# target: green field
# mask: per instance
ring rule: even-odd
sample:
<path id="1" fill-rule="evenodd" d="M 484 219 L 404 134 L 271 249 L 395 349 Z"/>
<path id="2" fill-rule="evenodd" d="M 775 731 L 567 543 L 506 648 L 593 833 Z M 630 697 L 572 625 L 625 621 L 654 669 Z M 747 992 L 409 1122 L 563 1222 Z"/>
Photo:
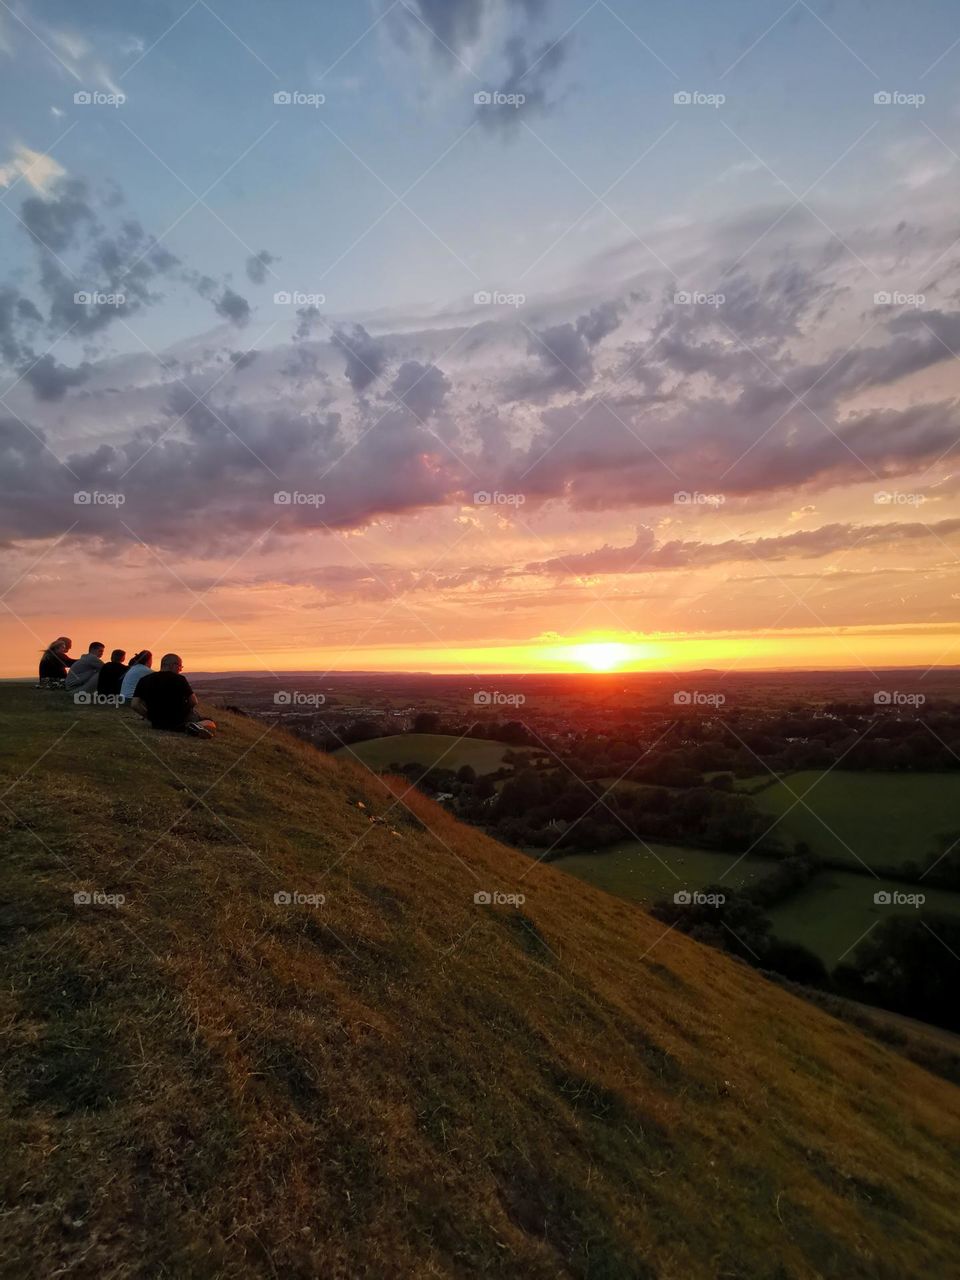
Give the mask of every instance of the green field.
<path id="1" fill-rule="evenodd" d="M 854 872 L 830 870 L 820 873 L 796 894 L 768 911 L 776 937 L 802 944 L 817 954 L 830 969 L 875 925 L 891 914 L 909 915 L 919 911 L 922 916 L 933 912 L 960 916 L 960 893 L 889 880 Z M 897 890 L 905 894 L 923 893 L 927 901 L 920 907 L 892 903 L 881 905 L 874 903 L 874 894 L 880 890 Z"/>
<path id="2" fill-rule="evenodd" d="M 468 764 L 480 775 L 494 772 L 503 766 L 505 753 L 518 749 L 501 742 L 436 734 L 403 734 L 374 739 L 342 748 L 333 753 L 337 758 L 357 760 L 375 771 L 388 770 L 391 764 L 420 764 L 427 768 L 438 767 L 456 770 Z"/>
<path id="3" fill-rule="evenodd" d="M 932 854 L 941 852 L 937 836 L 960 829 L 960 773 L 916 773 L 798 771 L 753 796 L 756 807 L 773 818 L 783 815 L 773 831 L 789 849 L 796 841 L 805 841 L 816 853 L 854 866 L 893 867 L 912 860 L 924 866 Z"/>
<path id="4" fill-rule="evenodd" d="M 680 889 L 701 889 L 707 884 L 718 883 L 740 888 L 768 874 L 776 864 L 771 860 L 749 855 L 737 861 L 740 855 L 714 852 L 686 847 L 631 841 L 624 841 L 599 852 L 569 855 L 552 862 L 553 866 L 576 876 L 601 889 L 634 902 L 646 903 L 668 896 Z"/>

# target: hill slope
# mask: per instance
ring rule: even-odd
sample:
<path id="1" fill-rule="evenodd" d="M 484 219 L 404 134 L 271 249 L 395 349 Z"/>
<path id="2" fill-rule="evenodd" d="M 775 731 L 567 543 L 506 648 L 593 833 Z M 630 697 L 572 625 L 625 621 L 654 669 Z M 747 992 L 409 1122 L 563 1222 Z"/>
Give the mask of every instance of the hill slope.
<path id="1" fill-rule="evenodd" d="M 152 732 L 127 713 L 74 707 L 63 695 L 0 688 L 3 855 L 2 1023 L 8 1040 L 2 1094 L 4 1275 L 217 1277 L 221 1276 L 641 1278 L 897 1277 L 957 1273 L 955 1185 L 960 1092 L 718 953 L 665 929 L 643 912 L 500 846 L 411 792 L 401 805 L 381 782 L 244 718 L 221 715 L 223 735 L 210 744 Z M 474 904 L 477 889 L 525 893 L 523 908 Z M 276 891 L 326 895 L 325 906 L 275 904 Z M 75 891 L 125 895 L 124 905 L 74 904 Z"/>

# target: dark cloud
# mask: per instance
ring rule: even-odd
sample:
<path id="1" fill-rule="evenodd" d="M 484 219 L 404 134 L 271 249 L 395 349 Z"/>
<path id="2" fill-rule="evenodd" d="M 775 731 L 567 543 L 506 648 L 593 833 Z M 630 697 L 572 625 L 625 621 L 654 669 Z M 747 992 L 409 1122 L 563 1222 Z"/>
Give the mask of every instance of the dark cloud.
<path id="1" fill-rule="evenodd" d="M 481 126 L 490 132 L 510 136 L 518 130 L 523 120 L 547 112 L 553 104 L 548 99 L 549 84 L 566 59 L 567 43 L 563 38 L 545 42 L 530 50 L 521 36 L 512 36 L 504 46 L 503 53 L 506 66 L 505 75 L 497 87 L 498 98 L 476 106 L 476 119 Z"/>
<path id="2" fill-rule="evenodd" d="M 239 327 L 245 326 L 249 321 L 251 310 L 249 303 L 243 297 L 227 286 L 215 304 L 217 314 Z"/>
<path id="3" fill-rule="evenodd" d="M 356 394 L 360 394 L 381 374 L 386 364 L 387 352 L 383 341 L 373 338 L 360 323 L 348 327 L 339 327 L 335 329 L 331 338 L 332 345 L 343 353 L 346 359 L 345 376 Z"/>
<path id="4" fill-rule="evenodd" d="M 79 179 L 62 180 L 57 194 L 52 198 L 34 196 L 26 198 L 21 204 L 20 219 L 30 235 L 42 248 L 61 254 L 74 244 L 81 233 L 98 227 L 97 219 L 88 198 L 87 184 Z"/>
<path id="5" fill-rule="evenodd" d="M 229 358 L 237 372 L 248 367 L 255 361 L 259 353 L 257 350 L 252 349 L 243 353 L 239 351 L 230 353 Z"/>
<path id="6" fill-rule="evenodd" d="M 246 272 L 249 279 L 255 284 L 263 284 L 266 278 L 268 268 L 279 259 L 265 249 L 249 257 L 246 262 Z"/>
<path id="7" fill-rule="evenodd" d="M 551 576 L 598 576 L 705 567 L 734 561 L 806 559 L 818 558 L 840 551 L 891 547 L 918 540 L 951 537 L 960 531 L 960 518 L 948 518 L 929 525 L 918 522 L 892 522 L 874 525 L 835 523 L 811 530 L 799 530 L 787 534 L 751 539 L 732 538 L 713 543 L 696 540 L 674 540 L 658 543 L 652 530 L 644 526 L 638 528 L 635 543 L 626 547 L 605 546 L 597 550 L 528 564 L 524 571 L 528 574 Z"/>
<path id="8" fill-rule="evenodd" d="M 419 419 L 425 419 L 439 412 L 451 388 L 451 382 L 441 370 L 433 365 L 424 365 L 414 360 L 402 363 L 390 388 L 393 395 Z"/>
<path id="9" fill-rule="evenodd" d="M 57 362 L 51 354 L 47 353 L 35 361 L 23 371 L 22 377 L 32 388 L 37 398 L 43 401 L 56 401 L 61 399 L 70 388 L 81 385 L 88 380 L 92 368 L 86 363 L 76 368 L 70 368 Z"/>
<path id="10" fill-rule="evenodd" d="M 547 396 L 560 391 L 578 391 L 584 389 L 594 378 L 593 349 L 619 326 L 623 306 L 621 302 L 606 302 L 574 321 L 552 326 L 529 334 L 527 350 L 539 361 L 540 369 L 513 375 L 507 382 L 507 394 L 512 399 L 535 398 Z"/>

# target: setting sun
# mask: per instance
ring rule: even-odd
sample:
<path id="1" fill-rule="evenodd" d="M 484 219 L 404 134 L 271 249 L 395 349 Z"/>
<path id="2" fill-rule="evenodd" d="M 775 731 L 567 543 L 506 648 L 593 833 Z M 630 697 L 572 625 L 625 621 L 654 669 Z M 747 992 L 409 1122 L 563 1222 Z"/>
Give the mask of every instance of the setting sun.
<path id="1" fill-rule="evenodd" d="M 631 648 L 627 644 L 616 642 L 603 642 L 578 645 L 571 650 L 572 659 L 583 666 L 595 671 L 605 672 L 620 668 L 631 656 Z"/>

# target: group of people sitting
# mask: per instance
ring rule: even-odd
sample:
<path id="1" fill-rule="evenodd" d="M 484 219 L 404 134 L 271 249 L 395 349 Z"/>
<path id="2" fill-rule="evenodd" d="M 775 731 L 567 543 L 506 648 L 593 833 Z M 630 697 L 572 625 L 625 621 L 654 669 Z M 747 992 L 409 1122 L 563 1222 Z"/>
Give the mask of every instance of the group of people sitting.
<path id="1" fill-rule="evenodd" d="M 185 733 L 204 738 L 214 737 L 216 723 L 197 715 L 198 700 L 182 670 L 182 660 L 178 654 L 168 653 L 161 658 L 159 671 L 153 671 L 153 654 L 148 650 L 139 650 L 127 664 L 125 650 L 114 649 L 108 662 L 103 661 L 105 646 L 100 642 L 90 643 L 87 653 L 77 658 L 70 656 L 71 638 L 61 636 L 52 642 L 44 652 L 39 665 L 39 688 L 68 690 L 74 693 L 77 702 L 128 707 L 147 720 L 156 729 Z"/>

